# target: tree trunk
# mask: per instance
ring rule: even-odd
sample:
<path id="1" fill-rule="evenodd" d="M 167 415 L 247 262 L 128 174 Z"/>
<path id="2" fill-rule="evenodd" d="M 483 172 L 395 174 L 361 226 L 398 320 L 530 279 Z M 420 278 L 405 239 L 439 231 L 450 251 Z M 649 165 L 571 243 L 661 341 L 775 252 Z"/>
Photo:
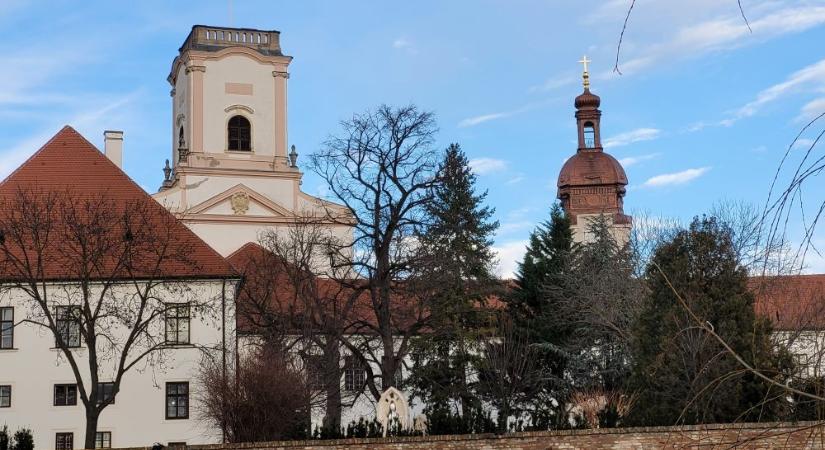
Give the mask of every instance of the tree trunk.
<path id="1" fill-rule="evenodd" d="M 86 425 L 85 430 L 84 449 L 95 449 L 97 428 L 98 428 L 99 412 L 95 411 L 90 411 L 91 408 L 87 408 L 86 415 Z"/>
<path id="2" fill-rule="evenodd" d="M 325 378 L 326 396 L 325 413 L 323 421 L 323 426 L 326 431 L 333 432 L 337 436 L 341 431 L 342 402 L 341 389 L 340 344 L 337 339 L 327 339 L 325 351 L 325 371 L 327 376 Z"/>

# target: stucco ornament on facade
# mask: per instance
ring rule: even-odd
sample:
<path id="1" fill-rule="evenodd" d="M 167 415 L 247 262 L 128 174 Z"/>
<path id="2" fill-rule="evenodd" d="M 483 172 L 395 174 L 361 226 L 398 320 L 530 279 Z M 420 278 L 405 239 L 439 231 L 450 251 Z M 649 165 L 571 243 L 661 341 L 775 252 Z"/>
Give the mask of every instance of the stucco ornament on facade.
<path id="1" fill-rule="evenodd" d="M 231 206 L 235 215 L 245 215 L 248 211 L 250 202 L 248 194 L 244 192 L 240 192 L 233 194 L 230 200 Z"/>

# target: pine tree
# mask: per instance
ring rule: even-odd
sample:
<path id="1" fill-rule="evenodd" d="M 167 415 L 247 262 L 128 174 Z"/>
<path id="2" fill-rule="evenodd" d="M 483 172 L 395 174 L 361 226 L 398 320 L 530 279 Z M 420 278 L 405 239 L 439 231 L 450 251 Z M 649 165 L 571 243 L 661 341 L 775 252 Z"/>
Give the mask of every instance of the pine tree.
<path id="1" fill-rule="evenodd" d="M 508 300 L 510 313 L 519 328 L 530 328 L 536 317 L 553 306 L 546 304 L 545 292 L 548 287 L 558 286 L 568 269 L 574 246 L 570 220 L 558 204 L 554 204 L 551 210 L 550 220 L 539 225 L 531 234 L 528 246 L 522 262 L 519 264 L 515 287 Z"/>
<path id="2" fill-rule="evenodd" d="M 492 269 L 495 257 L 492 248 L 492 237 L 499 224 L 491 219 L 495 210 L 483 204 L 488 193 L 476 194 L 476 177 L 472 172 L 467 158 L 457 143 L 447 148 L 439 169 L 440 182 L 433 190 L 434 200 L 428 209 L 431 222 L 426 233 L 421 238 L 422 247 L 428 259 L 423 277 L 432 287 L 431 311 L 432 323 L 430 332 L 416 342 L 418 360 L 414 366 L 411 381 L 417 394 L 425 399 L 432 433 L 483 431 L 484 418 L 477 399 L 467 381 L 467 373 L 475 357 L 472 347 L 478 344 L 477 338 L 484 321 L 480 307 L 497 285 Z"/>
<path id="3" fill-rule="evenodd" d="M 753 306 L 754 300 L 747 286 L 747 272 L 738 259 L 730 229 L 713 218 L 695 218 L 688 229 L 678 232 L 673 239 L 660 245 L 656 250 L 645 276 L 650 293 L 635 333 L 634 366 L 631 385 L 638 394 L 629 422 L 640 425 L 671 425 L 677 423 L 718 423 L 753 420 L 757 421 L 776 420 L 784 413 L 786 402 L 778 390 L 746 371 L 734 359 L 713 337 L 699 328 L 675 295 L 674 289 L 701 320 L 706 322 L 743 358 L 769 376 L 782 380 L 789 364 L 784 356 L 775 353 L 770 344 L 770 325 L 766 318 L 756 317 Z"/>
<path id="4" fill-rule="evenodd" d="M 519 266 L 514 288 L 507 298 L 509 313 L 518 332 L 526 336 L 531 343 L 540 349 L 540 363 L 536 366 L 545 381 L 528 395 L 535 400 L 530 406 L 534 428 L 546 428 L 563 426 L 560 411 L 568 393 L 564 375 L 567 357 L 565 349 L 571 330 L 568 321 L 561 317 L 563 302 L 570 296 L 566 281 L 575 249 L 570 220 L 559 205 L 555 204 L 551 209 L 550 220 L 539 225 L 532 234 L 523 260 Z"/>

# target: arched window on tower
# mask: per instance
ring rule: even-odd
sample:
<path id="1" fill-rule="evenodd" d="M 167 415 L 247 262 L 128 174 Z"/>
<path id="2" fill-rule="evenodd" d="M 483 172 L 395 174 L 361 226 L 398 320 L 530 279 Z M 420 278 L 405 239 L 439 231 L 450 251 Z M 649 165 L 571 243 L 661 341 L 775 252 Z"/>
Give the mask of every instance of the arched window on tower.
<path id="1" fill-rule="evenodd" d="M 251 151 L 251 128 L 249 120 L 247 118 L 238 115 L 231 118 L 228 123 L 228 149 L 235 151 Z"/>
<path id="2" fill-rule="evenodd" d="M 186 147 L 185 142 L 183 125 L 179 129 L 178 144 L 178 148 L 184 148 Z"/>
<path id="3" fill-rule="evenodd" d="M 583 127 L 584 143 L 584 148 L 595 148 L 595 130 L 594 126 L 592 122 L 586 122 Z"/>

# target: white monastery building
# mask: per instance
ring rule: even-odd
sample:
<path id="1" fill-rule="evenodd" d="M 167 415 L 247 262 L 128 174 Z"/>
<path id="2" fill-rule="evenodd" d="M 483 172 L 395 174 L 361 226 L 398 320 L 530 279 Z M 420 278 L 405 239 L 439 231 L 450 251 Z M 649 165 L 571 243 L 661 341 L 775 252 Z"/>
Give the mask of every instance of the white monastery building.
<path id="1" fill-rule="evenodd" d="M 302 192 L 297 150 L 288 140 L 288 69 L 292 58 L 283 54 L 278 31 L 194 26 L 174 59 L 168 79 L 171 86 L 171 147 L 159 193 L 147 195 L 122 170 L 123 132 L 106 131 L 104 154 L 67 126 L 0 184 L 0 202 L 9 205 L 25 190 L 45 194 L 72 190 L 85 199 L 111 198 L 117 210 L 136 204 L 150 217 L 140 230 L 120 221 L 111 225 L 127 243 L 161 225 L 172 248 L 184 248 L 192 264 L 162 264 L 138 283 L 120 269 L 88 279 L 66 260 L 59 266 L 61 241 L 41 264 L 48 269 L 34 276 L 37 295 L 48 295 L 46 314 L 26 289 L 13 265 L 0 265 L 0 426 L 32 428 L 37 449 L 83 447 L 85 417 L 81 390 L 93 374 L 88 359 L 91 350 L 80 334 L 76 286 L 84 285 L 113 307 L 107 319 L 115 342 L 128 340 L 130 320 L 142 288 L 154 282 L 153 307 L 158 313 L 147 320 L 143 338 L 134 348 L 162 352 L 163 358 L 148 358 L 115 380 L 117 358 L 103 358 L 96 375 L 104 385 L 99 401 L 115 400 L 101 412 L 96 440 L 99 447 L 133 447 L 177 443 L 200 444 L 221 442 L 222 434 L 198 418 L 198 370 L 205 357 L 230 371 L 239 352 L 236 310 L 237 286 L 241 280 L 226 258 L 256 243 L 264 231 L 282 231 L 305 216 L 325 221 L 331 233 L 348 243 L 354 233 L 346 221 L 348 210 Z M 619 239 L 627 239 L 632 222 L 622 209 L 628 181 L 620 162 L 602 150 L 600 98 L 590 92 L 586 71 L 585 90 L 575 101 L 578 136 L 577 152 L 566 162 L 558 178 L 558 197 L 572 220 L 577 241 L 586 240 L 586 222 L 595 216 L 609 214 Z M 364 370 L 349 366 L 340 384 L 358 399 L 343 415 L 343 425 L 362 416 L 375 417 L 375 403 L 369 395 L 356 396 L 363 384 Z M 779 303 L 763 301 L 760 311 L 780 325 L 790 322 L 786 314 L 807 315 L 811 311 L 788 311 L 783 302 L 792 301 L 791 287 L 769 296 Z M 825 288 L 825 276 L 810 276 L 798 281 L 813 290 Z M 15 233 L 0 228 L 0 248 L 12 246 Z M 83 382 L 79 385 L 66 355 L 75 355 Z M 0 210 L 0 223 L 10 223 L 9 211 Z M 56 320 L 55 332 L 36 324 Z"/>

